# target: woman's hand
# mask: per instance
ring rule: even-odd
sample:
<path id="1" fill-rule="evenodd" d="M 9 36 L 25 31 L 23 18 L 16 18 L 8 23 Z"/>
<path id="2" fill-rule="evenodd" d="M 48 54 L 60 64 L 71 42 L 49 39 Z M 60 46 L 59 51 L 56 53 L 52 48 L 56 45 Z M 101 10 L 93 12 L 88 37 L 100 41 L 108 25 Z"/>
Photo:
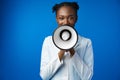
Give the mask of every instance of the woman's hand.
<path id="1" fill-rule="evenodd" d="M 73 56 L 75 52 L 74 48 L 69 49 L 71 50 L 68 50 L 70 53 L 71 58 Z"/>
<path id="2" fill-rule="evenodd" d="M 66 50 L 60 50 L 58 54 L 60 61 L 61 61 L 63 57 Z"/>

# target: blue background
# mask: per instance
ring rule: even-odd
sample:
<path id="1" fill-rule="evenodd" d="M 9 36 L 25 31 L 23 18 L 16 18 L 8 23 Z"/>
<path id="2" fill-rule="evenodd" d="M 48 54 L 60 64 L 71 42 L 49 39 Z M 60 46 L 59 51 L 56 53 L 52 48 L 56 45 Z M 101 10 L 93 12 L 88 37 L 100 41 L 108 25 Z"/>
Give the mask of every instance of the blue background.
<path id="1" fill-rule="evenodd" d="M 0 80 L 40 80 L 39 74 L 40 60 L 42 44 L 45 37 L 52 34 L 57 25 L 55 18 L 55 14 L 53 13 L 52 12 L 52 6 L 56 3 L 62 2 L 62 0 L 42 0 L 1 0 L 0 3 L 0 56 Z M 76 26 L 78 33 L 85 37 L 89 38 L 92 40 L 94 52 L 94 73 L 93 80 L 120 80 L 120 64 L 119 60 L 120 54 L 120 47 L 119 49 L 120 41 L 120 10 L 120 0 L 65 0 L 68 1 L 77 1 L 80 6 L 80 9 L 78 13 L 79 16 L 78 19 Z"/>

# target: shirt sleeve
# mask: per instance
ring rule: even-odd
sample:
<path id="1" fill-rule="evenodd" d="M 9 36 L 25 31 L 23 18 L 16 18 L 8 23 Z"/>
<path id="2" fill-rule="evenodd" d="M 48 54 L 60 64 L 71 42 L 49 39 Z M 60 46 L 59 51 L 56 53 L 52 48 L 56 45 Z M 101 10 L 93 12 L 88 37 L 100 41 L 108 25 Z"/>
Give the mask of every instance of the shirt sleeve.
<path id="1" fill-rule="evenodd" d="M 52 77 L 63 63 L 62 59 L 60 62 L 58 55 L 57 53 L 55 56 L 54 55 L 52 59 L 49 58 L 51 58 L 49 52 L 50 48 L 51 49 L 48 45 L 49 44 L 49 40 L 45 39 L 43 43 L 42 51 L 41 58 L 41 62 L 40 71 L 40 75 L 43 80 L 49 80 L 51 77 L 52 79 Z M 53 52 L 54 52 L 54 51 L 53 50 Z"/>
<path id="2" fill-rule="evenodd" d="M 91 79 L 93 75 L 93 51 L 91 41 L 89 40 L 84 54 L 83 59 L 78 55 L 78 52 L 80 51 L 75 52 L 75 53 L 71 59 L 72 65 L 78 74 L 81 79 L 82 80 L 91 80 Z"/>

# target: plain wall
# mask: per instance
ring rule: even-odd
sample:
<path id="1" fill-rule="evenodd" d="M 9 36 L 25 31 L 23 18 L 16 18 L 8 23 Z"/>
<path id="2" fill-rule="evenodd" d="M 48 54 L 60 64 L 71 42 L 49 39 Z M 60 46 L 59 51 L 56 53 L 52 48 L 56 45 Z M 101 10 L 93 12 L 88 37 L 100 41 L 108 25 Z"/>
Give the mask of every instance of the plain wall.
<path id="1" fill-rule="evenodd" d="M 0 80 L 40 80 L 39 72 L 40 66 L 41 50 L 43 41 L 46 36 L 52 35 L 53 31 L 57 28 L 57 24 L 55 19 L 55 15 L 52 11 L 52 6 L 57 3 L 61 2 L 65 0 L 1 0 L 0 3 L 0 56 Z M 94 52 L 94 73 L 93 80 L 120 80 L 120 57 L 120 47 L 119 49 L 120 41 L 120 1 L 118 0 L 66 0 L 67 1 L 77 1 L 80 6 L 80 8 L 78 12 L 78 20 L 75 27 L 76 28 L 78 33 L 83 36 L 91 39 L 92 41 Z"/>

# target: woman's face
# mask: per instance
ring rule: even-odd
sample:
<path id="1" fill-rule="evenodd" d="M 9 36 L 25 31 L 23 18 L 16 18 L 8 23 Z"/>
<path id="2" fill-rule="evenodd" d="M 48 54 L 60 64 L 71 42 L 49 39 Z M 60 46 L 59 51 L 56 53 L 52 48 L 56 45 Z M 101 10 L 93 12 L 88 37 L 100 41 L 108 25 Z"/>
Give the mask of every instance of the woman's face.
<path id="1" fill-rule="evenodd" d="M 57 11 L 56 18 L 58 25 L 58 26 L 62 26 L 66 25 L 69 26 L 74 27 L 75 24 L 77 20 L 76 12 L 75 11 L 72 7 L 68 6 L 64 6 L 62 7 Z"/>

